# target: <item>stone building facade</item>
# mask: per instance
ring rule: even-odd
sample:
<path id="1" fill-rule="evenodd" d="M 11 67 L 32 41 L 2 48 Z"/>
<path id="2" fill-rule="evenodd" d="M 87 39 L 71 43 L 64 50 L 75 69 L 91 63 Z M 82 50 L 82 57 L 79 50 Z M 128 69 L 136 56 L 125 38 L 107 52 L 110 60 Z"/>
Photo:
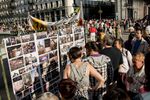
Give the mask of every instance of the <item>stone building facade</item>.
<path id="1" fill-rule="evenodd" d="M 98 19 L 105 18 L 111 18 L 122 19 L 129 18 L 138 19 L 142 18 L 149 13 L 150 13 L 150 5 L 147 4 L 143 1 L 145 0 L 0 0 L 0 23 L 16 23 L 23 24 L 24 22 L 27 23 L 27 17 L 29 12 L 32 16 L 33 16 L 46 21 L 53 22 L 59 20 L 64 17 L 68 16 L 75 10 L 73 9 L 80 6 L 80 1 L 82 1 L 83 7 L 84 18 L 87 19 L 92 19 L 94 18 Z"/>

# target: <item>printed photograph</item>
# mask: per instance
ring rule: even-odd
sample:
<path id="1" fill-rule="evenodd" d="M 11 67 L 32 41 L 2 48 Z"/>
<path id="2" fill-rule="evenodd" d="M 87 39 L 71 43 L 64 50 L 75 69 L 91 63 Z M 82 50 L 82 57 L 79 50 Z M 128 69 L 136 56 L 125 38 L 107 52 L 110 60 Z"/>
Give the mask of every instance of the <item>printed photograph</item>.
<path id="1" fill-rule="evenodd" d="M 45 39 L 44 42 L 45 48 L 45 52 L 47 52 L 51 51 L 51 46 L 50 48 L 51 43 L 50 45 L 50 39 Z"/>
<path id="2" fill-rule="evenodd" d="M 30 64 L 38 62 L 37 61 L 37 57 L 36 53 L 33 53 L 25 55 L 25 65 L 29 65 Z"/>
<path id="3" fill-rule="evenodd" d="M 81 27 L 75 27 L 74 29 L 74 33 L 81 33 L 83 31 Z"/>
<path id="4" fill-rule="evenodd" d="M 17 94 L 22 91 L 24 90 L 24 85 L 23 81 L 22 76 L 17 76 L 19 77 L 13 78 L 13 87 L 16 93 Z"/>
<path id="5" fill-rule="evenodd" d="M 45 52 L 45 45 L 44 40 L 40 40 L 40 42 L 39 40 L 37 44 L 38 50 L 38 54 L 41 55 L 39 54 L 44 54 Z"/>
<path id="6" fill-rule="evenodd" d="M 76 34 L 75 35 L 75 41 L 80 39 L 84 38 L 83 35 L 84 34 L 78 33 Z"/>
<path id="7" fill-rule="evenodd" d="M 36 33 L 37 39 L 42 39 L 47 37 L 47 32 L 46 31 L 44 32 L 40 32 Z"/>
<path id="8" fill-rule="evenodd" d="M 20 75 L 19 71 L 17 70 L 15 70 L 11 72 L 11 77 L 14 78 Z"/>
<path id="9" fill-rule="evenodd" d="M 32 34 L 28 35 L 25 35 L 21 36 L 22 42 L 25 42 L 34 41 L 34 35 Z"/>
<path id="10" fill-rule="evenodd" d="M 60 34 L 61 36 L 67 34 L 72 34 L 72 27 L 70 26 L 65 26 L 60 30 Z"/>
<path id="11" fill-rule="evenodd" d="M 66 37 L 67 42 L 73 42 L 73 34 L 67 34 Z"/>
<path id="12" fill-rule="evenodd" d="M 25 69 L 26 68 L 22 68 L 20 69 L 19 70 L 19 74 L 22 74 L 26 72 Z"/>
<path id="13" fill-rule="evenodd" d="M 6 45 L 8 46 L 17 44 L 21 43 L 21 41 L 20 37 L 10 37 L 6 39 Z"/>
<path id="14" fill-rule="evenodd" d="M 67 43 L 67 39 L 66 35 L 62 37 L 59 37 L 60 45 L 63 44 Z"/>
<path id="15" fill-rule="evenodd" d="M 63 36 L 61 36 L 59 37 L 60 41 L 60 45 L 63 44 L 70 42 L 73 42 L 73 34 L 67 34 Z"/>
<path id="16" fill-rule="evenodd" d="M 7 50 L 9 59 L 23 55 L 22 54 L 22 49 L 21 45 L 17 45 L 17 46 L 8 47 Z"/>
<path id="17" fill-rule="evenodd" d="M 36 51 L 35 44 L 34 42 L 29 42 L 31 43 L 27 43 L 22 45 L 24 54 L 26 54 L 31 53 Z"/>
<path id="18" fill-rule="evenodd" d="M 84 39 L 80 39 L 80 40 L 75 41 L 75 45 L 79 47 L 84 47 L 85 46 L 85 42 Z"/>
<path id="19" fill-rule="evenodd" d="M 8 61 L 10 62 L 10 66 L 12 72 L 13 71 L 24 66 L 24 61 L 23 57 L 19 57 L 19 58 Z"/>
<path id="20" fill-rule="evenodd" d="M 58 36 L 57 35 L 57 31 L 55 30 L 51 30 L 47 32 L 48 37 Z"/>
<path id="21" fill-rule="evenodd" d="M 57 37 L 52 38 L 50 40 L 50 44 L 51 50 L 56 50 L 57 48 Z"/>
<path id="22" fill-rule="evenodd" d="M 56 38 L 52 38 L 43 40 L 39 40 L 37 44 L 38 50 L 38 54 L 40 55 L 51 51 L 52 50 L 56 50 L 57 48 L 57 36 Z"/>
<path id="23" fill-rule="evenodd" d="M 53 51 L 49 53 L 49 59 L 57 56 L 57 50 L 55 51 Z"/>
<path id="24" fill-rule="evenodd" d="M 27 73 L 22 74 L 22 78 L 24 85 L 25 88 L 27 88 L 31 86 L 32 86 L 33 82 L 32 81 L 31 73 L 29 72 Z"/>
<path id="25" fill-rule="evenodd" d="M 73 45 L 73 43 L 67 43 L 69 44 L 62 45 L 60 46 L 61 52 L 62 53 L 67 53 L 69 50 Z"/>
<path id="26" fill-rule="evenodd" d="M 27 71 L 25 72 L 31 74 L 32 83 L 34 83 L 35 79 L 35 77 L 39 77 L 39 75 L 37 67 L 32 66 L 34 65 L 30 65 L 25 67 L 27 68 L 25 70 Z"/>
<path id="27" fill-rule="evenodd" d="M 47 55 L 43 55 L 39 57 L 40 64 L 41 63 L 47 61 L 48 61 L 48 55 L 46 54 Z"/>

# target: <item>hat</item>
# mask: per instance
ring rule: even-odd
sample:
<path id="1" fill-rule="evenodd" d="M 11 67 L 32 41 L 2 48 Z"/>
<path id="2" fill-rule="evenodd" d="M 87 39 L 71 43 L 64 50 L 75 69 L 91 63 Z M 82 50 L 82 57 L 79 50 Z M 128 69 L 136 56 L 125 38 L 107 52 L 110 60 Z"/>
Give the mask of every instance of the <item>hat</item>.
<path id="1" fill-rule="evenodd" d="M 129 27 L 130 32 L 131 31 L 134 31 L 134 27 L 130 26 L 132 27 Z"/>

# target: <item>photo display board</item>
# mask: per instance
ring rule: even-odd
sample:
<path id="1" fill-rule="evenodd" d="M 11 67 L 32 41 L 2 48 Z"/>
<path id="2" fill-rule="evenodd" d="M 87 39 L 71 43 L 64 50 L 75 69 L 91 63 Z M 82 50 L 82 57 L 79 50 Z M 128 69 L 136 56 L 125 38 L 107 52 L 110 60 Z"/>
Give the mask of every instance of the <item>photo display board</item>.
<path id="1" fill-rule="evenodd" d="M 48 32 L 40 32 L 32 34 L 23 35 L 19 36 L 11 37 L 4 39 L 5 47 L 7 55 L 10 73 L 11 76 L 12 86 L 16 100 L 21 100 L 23 99 L 30 100 L 37 97 L 44 92 L 48 92 L 49 91 L 55 93 L 59 92 L 58 91 L 58 87 L 57 83 L 60 81 L 63 70 L 59 67 L 61 67 L 65 68 L 66 64 L 70 63 L 68 58 L 67 53 L 71 47 L 76 46 L 80 47 L 84 47 L 85 43 L 84 34 L 84 28 L 80 26 L 70 25 L 68 25 L 58 30 L 52 30 Z"/>
<path id="2" fill-rule="evenodd" d="M 61 67 L 65 68 L 66 65 L 70 63 L 69 59 L 67 54 L 70 48 L 74 46 L 83 47 L 85 46 L 84 30 L 84 28 L 80 26 L 74 25 L 69 25 L 71 26 L 66 26 L 66 27 L 60 30 L 59 37 L 60 50 L 61 62 Z"/>
<path id="3" fill-rule="evenodd" d="M 5 43 L 6 51 L 8 59 L 9 67 L 10 72 L 12 81 L 12 85 L 16 100 L 24 99 L 28 99 L 29 100 L 38 96 L 42 93 L 45 92 L 50 91 L 55 92 L 57 88 L 57 84 L 56 84 L 60 79 L 60 74 L 59 76 L 60 69 L 58 49 L 58 37 L 57 32 L 56 30 L 53 34 L 45 32 L 39 32 L 35 34 L 30 34 L 21 36 L 11 37 L 4 39 Z"/>

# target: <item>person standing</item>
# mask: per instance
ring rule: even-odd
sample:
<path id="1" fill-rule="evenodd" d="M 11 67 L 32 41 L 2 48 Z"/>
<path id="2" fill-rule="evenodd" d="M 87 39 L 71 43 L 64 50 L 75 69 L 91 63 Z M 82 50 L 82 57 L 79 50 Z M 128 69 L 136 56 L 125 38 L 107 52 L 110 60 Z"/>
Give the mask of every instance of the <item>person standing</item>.
<path id="1" fill-rule="evenodd" d="M 150 62 L 149 64 L 150 58 L 150 51 L 145 57 L 145 69 L 146 81 L 144 85 L 140 88 L 140 93 L 142 94 L 143 100 L 150 100 Z"/>
<path id="2" fill-rule="evenodd" d="M 133 57 L 133 66 L 131 67 L 130 68 L 128 72 L 125 77 L 125 81 L 126 89 L 128 92 L 131 98 L 132 96 L 133 100 L 138 100 L 134 98 L 137 98 L 138 95 L 136 94 L 138 94 L 141 87 L 145 82 L 145 68 L 144 61 L 145 57 L 143 53 L 139 52 L 140 53 L 136 53 Z"/>
<path id="3" fill-rule="evenodd" d="M 96 41 L 96 33 L 97 31 L 93 24 L 91 24 L 91 27 L 89 29 L 90 37 L 91 41 Z"/>
<path id="4" fill-rule="evenodd" d="M 91 91 L 91 94 L 92 100 L 100 100 L 100 99 L 102 96 L 107 90 L 107 86 L 110 85 L 111 82 L 113 82 L 113 67 L 111 61 L 112 60 L 108 57 L 104 55 L 99 53 L 99 48 L 97 46 L 96 42 L 88 42 L 85 46 L 87 53 L 87 55 L 89 55 L 87 59 L 88 62 L 101 74 L 106 81 L 103 87 L 95 91 Z M 90 77 L 90 84 L 91 86 L 95 86 L 97 82 L 95 78 L 94 77 Z"/>
<path id="5" fill-rule="evenodd" d="M 105 39 L 105 44 L 103 45 L 105 45 L 104 49 L 101 50 L 100 53 L 105 55 L 109 57 L 111 58 L 109 59 L 111 59 L 114 70 L 114 81 L 117 81 L 118 77 L 118 69 L 121 64 L 123 64 L 122 54 L 121 54 L 120 50 L 119 50 L 116 48 L 112 47 L 113 43 L 113 39 L 109 37 L 107 37 L 106 41 Z"/>
<path id="6" fill-rule="evenodd" d="M 135 37 L 132 41 L 132 47 L 131 51 L 132 55 L 134 55 L 138 52 L 143 52 L 141 53 L 146 54 L 148 51 L 148 44 L 144 38 L 142 36 L 142 31 L 140 27 L 138 27 L 136 28 Z"/>
<path id="7" fill-rule="evenodd" d="M 87 62 L 83 62 L 81 59 L 82 55 L 81 48 L 75 47 L 73 47 L 69 50 L 68 55 L 71 62 L 71 64 L 68 64 L 65 69 L 64 72 L 64 79 L 68 79 L 69 78 L 76 82 L 77 82 L 77 89 L 78 87 L 77 95 L 81 96 L 87 99 L 89 99 L 88 95 L 89 85 L 89 77 L 90 75 L 96 78 L 98 82 L 97 83 L 95 87 L 93 88 L 94 90 L 99 88 L 103 86 L 105 81 L 103 77 L 96 71 L 96 69 Z"/>

